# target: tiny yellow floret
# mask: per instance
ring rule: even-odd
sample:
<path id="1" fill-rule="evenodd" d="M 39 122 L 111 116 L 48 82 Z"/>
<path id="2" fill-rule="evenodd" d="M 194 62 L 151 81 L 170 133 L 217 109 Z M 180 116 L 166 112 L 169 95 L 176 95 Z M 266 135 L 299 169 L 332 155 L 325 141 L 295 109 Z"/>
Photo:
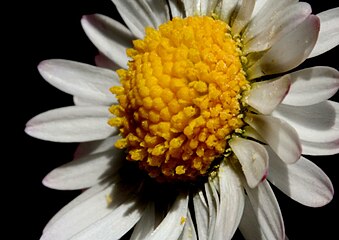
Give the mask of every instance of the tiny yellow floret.
<path id="1" fill-rule="evenodd" d="M 122 69 L 117 71 L 122 86 L 113 86 L 110 91 L 116 95 L 120 105 L 113 105 L 109 110 L 116 116 L 109 120 L 109 124 L 120 129 L 122 139 L 116 142 L 115 146 L 120 149 L 127 148 L 127 160 L 138 162 L 140 168 L 148 172 L 150 176 L 159 180 L 194 180 L 208 173 L 214 161 L 224 153 L 229 147 L 227 142 L 233 132 L 243 126 L 241 97 L 242 91 L 250 89 L 242 64 L 241 50 L 237 42 L 230 33 L 230 28 L 225 22 L 205 16 L 194 16 L 183 19 L 176 18 L 159 26 L 158 30 L 147 28 L 145 38 L 133 41 L 133 48 L 127 50 L 127 54 L 131 59 L 128 64 L 128 70 Z"/>

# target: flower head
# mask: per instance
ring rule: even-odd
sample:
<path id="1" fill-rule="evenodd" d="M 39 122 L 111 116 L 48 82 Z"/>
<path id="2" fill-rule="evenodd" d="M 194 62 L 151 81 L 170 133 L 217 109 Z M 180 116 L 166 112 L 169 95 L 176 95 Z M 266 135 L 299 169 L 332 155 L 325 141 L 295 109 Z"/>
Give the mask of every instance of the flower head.
<path id="1" fill-rule="evenodd" d="M 327 204 L 333 198 L 333 187 L 327 176 L 302 155 L 327 155 L 339 153 L 338 103 L 326 100 L 336 93 L 339 87 L 339 72 L 331 67 L 314 67 L 291 72 L 308 58 L 316 56 L 338 45 L 339 41 L 337 25 L 339 7 L 314 16 L 308 3 L 293 1 L 241 1 L 223 0 L 201 1 L 125 1 L 113 0 L 127 27 L 103 15 L 84 16 L 82 25 L 87 35 L 101 52 L 97 59 L 97 67 L 65 60 L 48 60 L 39 64 L 39 71 L 46 80 L 62 90 L 75 96 L 75 106 L 52 110 L 37 116 L 27 123 L 26 133 L 45 140 L 69 142 L 83 142 L 75 153 L 75 160 L 51 172 L 44 180 L 44 185 L 58 189 L 88 189 L 59 212 L 45 228 L 42 239 L 119 239 L 133 228 L 132 239 L 231 239 L 238 227 L 246 239 L 260 238 L 285 239 L 284 225 L 278 203 L 270 186 L 270 182 L 293 199 L 305 205 L 315 207 Z M 78 222 L 70 227 L 65 225 L 70 222 Z M 332 38 L 326 37 L 329 32 L 333 34 Z"/>

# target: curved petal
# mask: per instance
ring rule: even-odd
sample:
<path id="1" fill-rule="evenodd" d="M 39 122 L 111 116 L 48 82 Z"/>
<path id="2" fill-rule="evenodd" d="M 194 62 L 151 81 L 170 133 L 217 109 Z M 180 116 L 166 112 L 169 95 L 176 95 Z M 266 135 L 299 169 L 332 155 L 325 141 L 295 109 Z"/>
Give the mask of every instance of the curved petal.
<path id="1" fill-rule="evenodd" d="M 263 1 L 263 0 L 260 1 L 256 0 L 256 5 L 254 11 L 256 11 L 251 21 L 246 28 L 244 32 L 242 37 L 245 44 L 250 40 L 256 37 L 260 33 L 264 31 L 274 22 L 278 19 L 279 15 L 285 9 L 290 6 L 295 4 L 298 0 L 287 0 L 283 1 L 267 0 Z"/>
<path id="2" fill-rule="evenodd" d="M 242 134 L 243 136 L 254 139 L 263 143 L 267 144 L 265 140 L 266 139 L 263 139 L 261 135 L 251 127 L 248 125 L 246 126 L 245 126 L 243 130 L 244 130 Z"/>
<path id="3" fill-rule="evenodd" d="M 265 235 L 266 239 L 285 239 L 285 233 L 283 219 L 281 213 L 280 208 L 273 192 L 268 182 L 265 180 L 255 188 L 251 188 L 245 185 L 246 192 L 250 200 L 251 205 L 253 209 L 254 216 L 258 222 L 264 235 Z"/>
<path id="4" fill-rule="evenodd" d="M 174 17 L 179 17 L 184 18 L 184 11 L 183 7 L 184 8 L 181 2 L 182 1 L 172 0 L 167 1 L 169 2 L 170 12 L 171 10 L 171 16 Z"/>
<path id="5" fill-rule="evenodd" d="M 205 16 L 212 16 L 214 12 L 216 6 L 219 0 L 212 0 L 206 1 L 200 0 L 200 15 Z"/>
<path id="6" fill-rule="evenodd" d="M 339 139 L 339 103 L 330 101 L 326 101 L 320 103 L 309 106 L 303 106 L 301 107 L 297 106 L 281 105 L 271 114 L 274 116 L 284 120 L 294 128 L 297 132 L 301 140 L 323 143 L 321 142 L 330 142 L 335 141 Z"/>
<path id="7" fill-rule="evenodd" d="M 36 116 L 27 122 L 25 130 L 26 133 L 34 137 L 44 140 L 60 142 L 83 142 L 97 140 L 106 138 L 117 133 L 117 129 L 110 127 L 107 123 L 110 115 L 108 111 L 107 107 L 92 106 L 88 107 L 72 106 L 52 110 L 45 112 Z"/>
<path id="8" fill-rule="evenodd" d="M 290 90 L 287 95 L 282 102 L 284 104 L 296 106 L 304 106 L 316 104 L 326 100 L 333 96 L 337 92 L 339 88 L 339 73 L 336 69 L 329 67 L 322 66 L 318 66 L 297 71 L 290 74 L 292 81 L 291 85 Z"/>
<path id="9" fill-rule="evenodd" d="M 248 94 L 245 98 L 244 101 L 258 111 L 263 114 L 270 114 L 282 101 L 287 94 L 289 90 L 290 84 L 290 79 L 291 79 L 289 75 L 286 75 L 276 80 L 270 81 L 265 81 L 259 82 L 252 84 L 252 87 Z"/>
<path id="10" fill-rule="evenodd" d="M 254 8 L 252 14 L 252 19 L 254 19 L 254 18 L 262 8 L 262 7 L 266 5 L 269 0 L 256 0 Z"/>
<path id="11" fill-rule="evenodd" d="M 297 161 L 300 157 L 301 153 L 301 147 L 298 134 L 291 126 L 284 121 L 275 117 L 259 115 L 251 114 L 248 113 L 245 118 L 245 122 L 255 129 L 266 141 L 284 162 L 289 163 L 293 163 Z"/>
<path id="12" fill-rule="evenodd" d="M 145 208 L 145 204 L 136 198 L 135 194 L 131 194 L 124 202 L 115 208 L 111 209 L 111 213 L 92 224 L 86 228 L 82 231 L 71 237 L 70 240 L 96 239 L 97 240 L 118 240 L 128 232 L 138 221 L 141 217 L 143 213 Z"/>
<path id="13" fill-rule="evenodd" d="M 325 205 L 332 200 L 334 192 L 332 184 L 330 180 L 324 172 L 312 162 L 303 157 L 302 157 L 294 164 L 285 164 L 278 158 L 274 152 L 269 151 L 270 157 L 270 173 L 268 177 L 269 181 L 291 198 L 304 205 L 312 207 L 320 207 Z"/>
<path id="14" fill-rule="evenodd" d="M 106 178 L 115 174 L 120 168 L 122 164 L 123 160 L 123 156 L 122 151 L 112 148 L 110 151 L 89 155 L 83 157 L 72 161 L 57 168 L 52 171 L 44 178 L 43 183 L 47 187 L 60 190 L 70 190 L 83 189 L 88 188 L 100 182 Z"/>
<path id="15" fill-rule="evenodd" d="M 114 137 L 110 137 L 103 140 L 92 141 L 88 142 L 80 143 L 77 148 L 74 154 L 74 158 L 80 158 L 89 155 L 91 155 L 108 151 L 115 149 L 114 145 L 117 140 L 121 138 L 121 136 L 112 136 Z"/>
<path id="16" fill-rule="evenodd" d="M 197 226 L 197 230 L 199 239 L 207 239 L 208 237 L 208 222 L 209 216 L 208 207 L 204 196 L 202 191 L 197 192 L 193 197 L 193 202 L 195 217 L 195 221 Z"/>
<path id="17" fill-rule="evenodd" d="M 306 141 L 302 140 L 301 142 L 302 148 L 302 153 L 306 155 L 315 155 L 313 156 L 320 155 L 331 155 L 338 154 L 339 152 L 339 139 L 336 140 L 331 142 L 321 142 L 323 143 Z"/>
<path id="18" fill-rule="evenodd" d="M 318 39 L 314 48 L 311 53 L 309 57 L 314 57 L 319 55 L 330 50 L 335 47 L 338 46 L 339 42 L 339 7 L 338 7 L 320 13 L 316 16 L 318 16 L 320 20 L 320 30 Z"/>
<path id="19" fill-rule="evenodd" d="M 247 140 L 239 137 L 233 137 L 229 142 L 230 146 L 237 157 L 242 167 L 242 169 L 246 178 L 248 185 L 252 188 L 256 187 L 261 181 L 265 179 L 267 174 L 268 168 L 268 155 L 265 148 L 260 144 L 256 142 L 251 140 Z"/>
<path id="20" fill-rule="evenodd" d="M 188 211 L 187 218 L 185 222 L 185 225 L 182 233 L 180 237 L 179 236 L 179 240 L 198 240 L 196 233 L 195 227 L 191 216 L 190 211 Z"/>
<path id="21" fill-rule="evenodd" d="M 213 236 L 213 240 L 218 240 L 231 239 L 237 229 L 243 213 L 245 198 L 243 187 L 240 179 L 237 174 L 230 166 L 223 163 L 220 167 L 218 177 L 219 179 L 220 209 L 217 214 L 215 232 Z"/>
<path id="22" fill-rule="evenodd" d="M 115 72 L 105 69 L 85 64 L 67 60 L 54 59 L 52 60 L 45 60 L 39 64 L 38 69 L 44 79 L 55 87 L 67 93 L 86 99 L 94 101 L 102 105 L 109 104 L 114 100 L 114 95 L 108 90 L 114 85 L 119 84 L 118 78 Z"/>
<path id="23" fill-rule="evenodd" d="M 299 3 L 287 6 L 286 8 L 281 11 L 278 11 L 277 13 L 268 25 L 268 26 L 261 27 L 255 26 L 255 29 L 257 32 L 251 34 L 255 34 L 255 37 L 249 40 L 244 37 L 244 43 L 243 53 L 246 54 L 254 52 L 259 52 L 264 51 L 270 48 L 275 42 L 294 29 L 306 19 L 310 15 L 312 11 L 311 6 L 307 3 L 303 2 L 299 2 Z"/>
<path id="24" fill-rule="evenodd" d="M 242 218 L 239 225 L 239 229 L 246 240 L 270 240 L 265 237 L 263 230 L 258 221 L 254 210 L 248 197 L 246 197 L 245 200 L 245 204 Z"/>
<path id="25" fill-rule="evenodd" d="M 166 22 L 170 19 L 169 14 L 169 9 L 166 0 L 126 0 L 122 1 L 118 0 L 112 0 L 127 26 L 136 37 L 140 39 L 144 38 L 144 31 L 145 27 L 152 27 L 156 29 L 162 23 Z"/>
<path id="26" fill-rule="evenodd" d="M 194 16 L 196 14 L 200 15 L 200 8 L 201 0 L 184 0 L 180 1 L 182 2 L 185 13 L 185 17 L 192 16 Z"/>
<path id="27" fill-rule="evenodd" d="M 240 7 L 236 17 L 232 25 L 232 29 L 231 30 L 232 34 L 235 35 L 239 34 L 246 25 L 247 25 L 251 18 L 254 7 L 256 1 L 254 0 L 243 0 Z"/>
<path id="28" fill-rule="evenodd" d="M 316 42 L 318 35 L 319 30 L 320 22 L 319 18 L 313 15 L 309 15 L 304 22 L 299 25 L 292 31 L 287 34 L 282 38 L 275 43 L 261 58 L 250 67 L 247 72 L 250 79 L 254 79 L 266 75 L 276 74 L 288 71 L 296 67 L 304 61 L 308 57 L 314 46 Z"/>
<path id="29" fill-rule="evenodd" d="M 80 205 L 87 200 L 98 194 L 101 194 L 101 192 L 106 191 L 104 190 L 112 184 L 108 182 L 106 183 L 101 183 L 90 188 L 86 190 L 79 195 L 66 205 L 53 216 L 49 221 L 43 230 L 43 233 L 48 232 L 50 232 L 50 229 L 54 229 L 55 223 L 59 221 L 63 216 L 79 205 Z"/>
<path id="30" fill-rule="evenodd" d="M 144 213 L 142 217 L 139 221 L 134 228 L 132 235 L 130 239 L 131 240 L 142 240 L 147 239 L 147 238 L 153 231 L 155 227 L 155 209 L 154 202 L 149 202 L 148 206 L 146 208 Z"/>
<path id="31" fill-rule="evenodd" d="M 105 185 L 104 189 L 100 189 L 93 194 L 87 194 L 86 198 L 83 197 L 76 205 L 72 204 L 73 206 L 66 207 L 66 211 L 61 210 L 62 214 L 57 217 L 46 229 L 43 234 L 40 240 L 65 240 L 71 239 L 71 237 L 89 227 L 101 219 L 104 219 L 105 217 L 115 213 L 118 208 L 122 206 L 130 199 L 134 196 L 133 191 L 136 189 L 128 189 L 125 187 L 123 192 L 120 185 L 117 177 L 112 184 Z M 118 219 L 122 221 L 124 219 Z"/>
<path id="32" fill-rule="evenodd" d="M 239 7 L 239 0 L 223 0 L 221 1 L 220 1 L 216 8 L 216 12 L 220 18 L 222 20 L 228 23 L 230 23 L 231 20 L 234 16 L 237 11 Z"/>
<path id="33" fill-rule="evenodd" d="M 220 209 L 220 201 L 218 192 L 217 188 L 220 186 L 216 183 L 218 179 L 214 178 L 210 178 L 207 183 L 206 182 L 204 186 L 208 209 L 208 222 L 207 239 L 209 240 L 213 240 L 213 235 L 214 237 L 216 226 L 216 221 L 217 215 Z"/>
<path id="34" fill-rule="evenodd" d="M 120 23 L 106 16 L 98 14 L 82 16 L 81 23 L 83 28 L 86 34 L 91 41 L 98 49 L 101 52 L 109 58 L 113 62 L 121 67 L 126 68 L 129 59 L 126 54 L 126 48 L 132 47 L 132 41 L 134 37 L 132 33 L 124 26 Z"/>
<path id="35" fill-rule="evenodd" d="M 178 239 L 182 232 L 184 227 L 184 223 L 186 219 L 188 210 L 188 194 L 181 193 L 177 198 L 173 205 L 166 216 L 156 229 L 154 230 L 148 239 L 149 240 L 156 240 L 160 239 L 167 240 Z"/>

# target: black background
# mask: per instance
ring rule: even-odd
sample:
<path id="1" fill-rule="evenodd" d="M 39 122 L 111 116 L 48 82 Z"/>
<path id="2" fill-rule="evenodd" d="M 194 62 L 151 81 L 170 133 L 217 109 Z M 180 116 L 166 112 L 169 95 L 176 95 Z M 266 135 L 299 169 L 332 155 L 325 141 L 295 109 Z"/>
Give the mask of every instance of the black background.
<path id="1" fill-rule="evenodd" d="M 12 83 L 13 97 L 18 101 L 12 109 L 10 121 L 16 123 L 10 134 L 16 138 L 10 140 L 8 148 L 2 149 L 6 153 L 13 153 L 3 161 L 13 163 L 2 175 L 10 175 L 2 185 L 11 186 L 9 193 L 5 199 L 14 205 L 10 209 L 10 215 L 5 219 L 15 230 L 11 232 L 14 237 L 8 239 L 17 239 L 17 235 L 24 234 L 22 239 L 39 239 L 43 227 L 56 212 L 80 192 L 74 191 L 58 191 L 49 189 L 40 184 L 43 177 L 54 168 L 71 160 L 76 144 L 70 144 L 46 142 L 29 137 L 23 132 L 25 124 L 32 117 L 47 110 L 73 104 L 72 97 L 55 89 L 43 80 L 36 68 L 39 62 L 45 59 L 59 58 L 94 64 L 94 57 L 98 52 L 85 35 L 80 24 L 81 16 L 86 14 L 101 13 L 116 19 L 120 19 L 114 6 L 109 0 L 94 1 L 86 0 L 62 0 L 54 1 L 32 0 L 15 7 L 20 10 L 14 11 L 12 17 L 18 19 L 18 24 L 9 19 L 12 24 L 11 32 L 18 42 L 12 43 L 16 45 L 9 49 L 12 53 L 9 59 L 10 65 L 15 68 L 10 70 L 12 75 L 6 81 Z M 291 240 L 296 239 L 318 239 L 318 235 L 322 239 L 339 239 L 339 235 L 337 219 L 338 215 L 339 197 L 335 194 L 333 201 L 325 207 L 319 208 L 311 208 L 300 205 L 274 189 L 283 213 L 287 234 Z M 339 189 L 338 160 L 338 154 L 334 156 L 312 158 L 316 164 L 322 168 L 332 181 L 335 191 Z M 306 62 L 303 66 L 326 65 L 338 68 L 339 47 L 329 53 Z M 333 0 L 315 1 L 307 1 L 312 4 L 314 14 L 338 6 Z M 334 99 L 339 102 L 338 92 Z M 238 233 L 235 238 L 242 239 Z M 7 39 L 11 42 L 11 38 Z"/>

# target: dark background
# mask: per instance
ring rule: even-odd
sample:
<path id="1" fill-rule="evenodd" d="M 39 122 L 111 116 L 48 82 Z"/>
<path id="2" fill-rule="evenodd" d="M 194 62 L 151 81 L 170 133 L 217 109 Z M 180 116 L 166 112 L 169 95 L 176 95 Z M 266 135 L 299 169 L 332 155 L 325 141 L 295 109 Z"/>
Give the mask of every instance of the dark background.
<path id="1" fill-rule="evenodd" d="M 47 110 L 73 104 L 72 97 L 55 89 L 43 80 L 36 68 L 39 62 L 45 59 L 60 58 L 93 64 L 97 51 L 85 35 L 80 24 L 81 16 L 86 14 L 101 13 L 114 18 L 119 18 L 113 5 L 109 0 L 94 1 L 86 0 L 65 0 L 53 1 L 33 0 L 20 6 L 19 14 L 14 14 L 20 24 L 12 24 L 19 43 L 15 43 L 19 48 L 19 52 L 11 54 L 10 63 L 18 67 L 11 71 L 15 98 L 19 95 L 19 103 L 14 107 L 15 137 L 10 143 L 15 147 L 11 152 L 13 157 L 3 160 L 15 164 L 9 168 L 12 177 L 4 185 L 12 184 L 8 200 L 15 205 L 8 219 L 9 224 L 16 227 L 12 235 L 24 234 L 23 239 L 39 239 L 44 226 L 53 215 L 64 205 L 80 193 L 76 191 L 58 191 L 49 189 L 40 184 L 43 177 L 54 168 L 71 160 L 76 144 L 55 143 L 38 140 L 25 135 L 23 131 L 26 122 L 36 115 Z M 324 239 L 339 239 L 338 224 L 337 220 L 338 216 L 339 197 L 335 194 L 333 201 L 325 207 L 319 208 L 310 208 L 300 205 L 274 189 L 278 199 L 284 217 L 287 234 L 291 240 L 296 239 L 318 239 L 319 234 Z M 322 168 L 332 181 L 335 190 L 339 190 L 338 155 L 337 156 L 312 158 L 316 164 Z M 326 65 L 338 68 L 339 47 L 329 53 L 308 61 L 302 66 Z M 312 4 L 314 14 L 338 6 L 333 0 L 314 1 L 308 1 Z M 338 92 L 334 99 L 339 102 Z M 235 238 L 241 239 L 238 233 Z M 3 151 L 8 152 L 10 148 Z"/>

